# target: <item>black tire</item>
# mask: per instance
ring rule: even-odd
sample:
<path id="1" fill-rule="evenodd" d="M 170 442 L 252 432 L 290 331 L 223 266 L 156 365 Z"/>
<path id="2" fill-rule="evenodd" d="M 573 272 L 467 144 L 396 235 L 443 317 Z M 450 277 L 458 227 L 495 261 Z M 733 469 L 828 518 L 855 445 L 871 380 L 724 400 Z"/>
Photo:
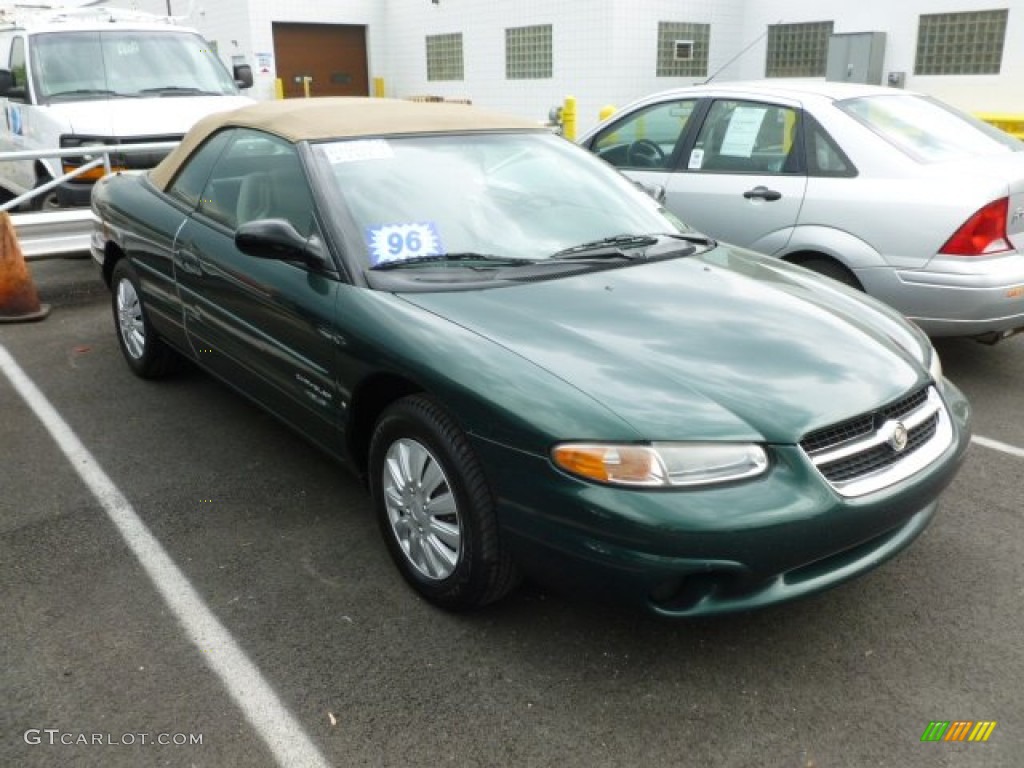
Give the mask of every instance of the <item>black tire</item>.
<path id="1" fill-rule="evenodd" d="M 418 593 L 436 605 L 449 610 L 464 610 L 478 607 L 500 599 L 517 585 L 520 577 L 500 539 L 493 496 L 479 462 L 463 432 L 454 421 L 434 400 L 420 394 L 396 400 L 382 415 L 375 428 L 369 450 L 369 482 L 374 508 L 387 548 L 403 577 Z"/>
<path id="2" fill-rule="evenodd" d="M 140 284 L 136 272 L 127 259 L 120 259 L 111 274 L 111 305 L 116 334 L 123 356 L 133 372 L 141 378 L 152 379 L 165 377 L 178 370 L 182 361 L 176 352 L 167 346 L 152 327 L 142 301 Z"/>
<path id="3" fill-rule="evenodd" d="M 842 264 L 830 258 L 824 257 L 814 257 L 797 262 L 800 266 L 830 278 L 850 287 L 863 292 L 863 287 L 853 273 Z"/>
<path id="4" fill-rule="evenodd" d="M 46 192 L 35 196 L 28 201 L 27 206 L 30 211 L 39 212 L 49 212 L 61 210 L 57 189 L 53 188 Z M 47 176 L 37 180 L 36 187 L 42 186 L 52 180 Z"/>

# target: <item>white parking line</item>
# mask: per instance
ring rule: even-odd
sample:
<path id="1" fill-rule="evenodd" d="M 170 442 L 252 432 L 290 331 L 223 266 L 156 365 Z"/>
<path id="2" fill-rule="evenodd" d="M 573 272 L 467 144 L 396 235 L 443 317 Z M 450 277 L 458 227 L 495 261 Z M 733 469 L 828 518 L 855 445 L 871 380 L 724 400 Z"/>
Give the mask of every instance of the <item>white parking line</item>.
<path id="1" fill-rule="evenodd" d="M 981 436 L 972 436 L 972 442 L 987 448 L 1009 454 L 1020 458 L 1024 458 L 1024 449 L 999 441 Z"/>
<path id="2" fill-rule="evenodd" d="M 283 768 L 328 768 L 329 764 L 263 677 L 212 612 L 135 512 L 131 505 L 67 424 L 4 347 L 0 344 L 0 369 L 49 432 L 80 477 L 104 509 L 183 628 L 190 641 L 202 652 L 203 659 L 224 684 L 232 698 Z"/>

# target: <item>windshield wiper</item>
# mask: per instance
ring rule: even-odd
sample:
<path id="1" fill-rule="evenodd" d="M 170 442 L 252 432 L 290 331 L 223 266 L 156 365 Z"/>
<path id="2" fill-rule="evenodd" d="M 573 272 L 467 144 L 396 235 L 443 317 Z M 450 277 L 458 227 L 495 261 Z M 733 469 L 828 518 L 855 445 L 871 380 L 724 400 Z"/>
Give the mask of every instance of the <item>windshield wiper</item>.
<path id="1" fill-rule="evenodd" d="M 46 96 L 50 99 L 72 96 L 88 95 L 111 96 L 122 98 L 132 98 L 137 96 L 134 94 L 126 94 L 107 89 L 92 89 L 85 88 L 56 92 Z"/>
<path id="2" fill-rule="evenodd" d="M 617 235 L 583 243 L 578 245 L 563 249 L 551 255 L 551 259 L 562 260 L 584 258 L 617 259 L 631 260 L 637 257 L 628 255 L 624 249 L 646 248 L 658 243 L 658 237 L 651 235 Z"/>
<path id="3" fill-rule="evenodd" d="M 580 263 L 618 260 L 623 261 L 656 260 L 676 256 L 689 256 L 697 250 L 696 246 L 715 247 L 715 241 L 702 235 L 686 233 L 659 233 L 642 235 L 619 235 L 589 242 L 567 248 L 555 253 L 548 261 L 554 263 L 569 261 Z"/>
<path id="4" fill-rule="evenodd" d="M 182 95 L 186 96 L 195 95 L 222 95 L 221 93 L 209 91 L 193 87 L 185 87 L 168 85 L 166 86 L 142 89 L 139 93 L 148 94 L 155 93 L 164 96 L 177 96 Z"/>
<path id="5" fill-rule="evenodd" d="M 379 263 L 371 267 L 372 270 L 379 271 L 398 269 L 411 266 L 433 263 L 444 263 L 457 262 L 459 266 L 473 268 L 468 262 L 477 262 L 489 268 L 505 266 L 518 266 L 538 263 L 533 259 L 502 257 L 495 255 L 472 252 L 453 253 L 432 254 L 422 256 Z"/>

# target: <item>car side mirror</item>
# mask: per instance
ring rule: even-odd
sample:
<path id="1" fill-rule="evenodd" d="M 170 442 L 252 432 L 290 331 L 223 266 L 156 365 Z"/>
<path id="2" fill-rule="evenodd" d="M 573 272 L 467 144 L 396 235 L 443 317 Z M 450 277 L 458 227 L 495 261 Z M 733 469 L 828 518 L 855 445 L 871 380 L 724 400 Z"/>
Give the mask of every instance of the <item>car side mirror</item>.
<path id="1" fill-rule="evenodd" d="M 661 185 L 647 185 L 637 181 L 633 181 L 635 186 L 660 204 L 664 204 L 667 195 L 666 188 Z"/>
<path id="2" fill-rule="evenodd" d="M 328 268 L 328 262 L 322 242 L 315 236 L 306 237 L 299 233 L 291 223 L 283 219 L 263 219 L 248 222 L 240 226 L 236 232 L 234 239 L 237 248 L 244 253 L 257 258 L 287 261 L 301 261 L 313 268 L 324 270 Z"/>
<path id="3" fill-rule="evenodd" d="M 233 67 L 233 76 L 237 86 L 241 89 L 247 89 L 252 87 L 254 83 L 252 69 L 250 65 L 246 64 L 238 64 Z"/>

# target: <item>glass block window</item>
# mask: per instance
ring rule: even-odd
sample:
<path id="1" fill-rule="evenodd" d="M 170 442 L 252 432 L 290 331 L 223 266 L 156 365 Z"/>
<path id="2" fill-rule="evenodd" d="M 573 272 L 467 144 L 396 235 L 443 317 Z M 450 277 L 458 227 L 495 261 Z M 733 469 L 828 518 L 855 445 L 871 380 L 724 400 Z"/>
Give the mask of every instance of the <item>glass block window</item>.
<path id="1" fill-rule="evenodd" d="M 427 81 L 447 81 L 464 79 L 463 47 L 462 33 L 451 33 L 426 36 Z"/>
<path id="2" fill-rule="evenodd" d="M 765 77 L 822 77 L 826 75 L 827 55 L 829 40 L 833 30 L 833 21 L 769 25 L 768 30 L 766 64 Z"/>
<path id="3" fill-rule="evenodd" d="M 931 14 L 920 15 L 914 75 L 999 74 L 1005 39 L 1008 11 L 1004 9 L 973 12 Z"/>
<path id="4" fill-rule="evenodd" d="M 536 79 L 551 78 L 553 71 L 552 40 L 552 25 L 536 25 L 531 26 L 506 29 L 506 78 L 511 79 Z"/>
<path id="5" fill-rule="evenodd" d="M 663 22 L 658 23 L 658 43 L 656 73 L 656 77 L 707 77 L 710 25 L 680 22 Z"/>

